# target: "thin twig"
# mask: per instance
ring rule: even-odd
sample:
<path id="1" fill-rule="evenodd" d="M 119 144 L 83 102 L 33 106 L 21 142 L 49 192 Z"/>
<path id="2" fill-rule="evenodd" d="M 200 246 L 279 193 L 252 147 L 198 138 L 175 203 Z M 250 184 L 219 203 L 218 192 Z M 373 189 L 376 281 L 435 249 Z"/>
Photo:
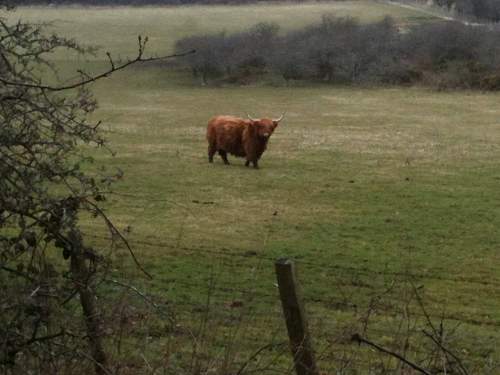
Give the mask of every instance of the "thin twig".
<path id="1" fill-rule="evenodd" d="M 28 280 L 32 282 L 36 281 L 35 280 L 34 278 L 25 273 L 11 268 L 6 266 L 1 266 L 0 268 L 6 271 L 17 275 L 27 279 Z"/>
<path id="2" fill-rule="evenodd" d="M 145 48 L 147 37 L 143 42 L 139 35 L 139 50 L 137 56 L 133 60 L 129 60 L 119 66 L 115 66 L 113 61 L 108 53 L 108 58 L 110 61 L 111 68 L 104 72 L 95 76 L 91 76 L 79 82 L 67 85 L 59 86 L 52 86 L 48 85 L 9 81 L 0 77 L 0 82 L 8 86 L 13 86 L 37 89 L 57 92 L 77 88 L 83 86 L 109 76 L 115 72 L 126 68 L 129 66 L 139 62 L 147 62 L 170 59 L 178 57 L 183 57 L 195 53 L 195 50 L 191 50 L 186 52 L 164 56 L 144 58 L 143 55 Z"/>
<path id="3" fill-rule="evenodd" d="M 358 334 L 354 334 L 351 338 L 351 340 L 360 344 L 365 344 L 370 346 L 383 353 L 387 354 L 396 358 L 402 362 L 406 364 L 415 370 L 423 374 L 428 375 L 432 375 L 431 373 L 416 364 L 411 362 L 399 354 L 384 348 L 362 337 Z"/>
<path id="4" fill-rule="evenodd" d="M 459 357 L 457 356 L 443 345 L 440 341 L 436 339 L 433 335 L 429 333 L 422 329 L 422 333 L 429 338 L 444 352 L 452 357 L 458 364 L 460 368 L 464 375 L 469 375 L 468 371 L 462 363 Z"/>
<path id="5" fill-rule="evenodd" d="M 135 255 L 128 241 L 118 229 L 111 221 L 99 206 L 98 206 L 89 200 L 87 198 L 85 201 L 94 208 L 103 219 L 106 223 L 112 234 L 113 235 L 117 235 L 125 245 L 129 252 L 133 260 L 136 265 L 148 278 L 153 279 L 150 273 L 148 273 L 140 263 Z"/>
<path id="6" fill-rule="evenodd" d="M 29 340 L 23 343 L 21 346 L 27 346 L 32 344 L 36 342 L 40 342 L 54 339 L 55 338 L 65 335 L 65 334 L 64 330 L 59 331 L 61 332 L 55 334 L 39 337 L 33 337 Z"/>
<path id="7" fill-rule="evenodd" d="M 123 283 L 119 281 L 112 279 L 104 279 L 105 282 L 110 282 L 128 289 L 133 291 L 138 295 L 143 298 L 143 299 L 154 307 L 158 309 L 160 307 L 153 300 L 140 291 L 135 287 L 131 285 Z"/>
<path id="8" fill-rule="evenodd" d="M 241 375 L 251 361 L 255 359 L 262 351 L 276 347 L 281 346 L 285 344 L 284 342 L 276 344 L 274 343 L 267 344 L 265 345 L 260 348 L 255 352 L 245 361 L 236 374 L 237 375 Z"/>

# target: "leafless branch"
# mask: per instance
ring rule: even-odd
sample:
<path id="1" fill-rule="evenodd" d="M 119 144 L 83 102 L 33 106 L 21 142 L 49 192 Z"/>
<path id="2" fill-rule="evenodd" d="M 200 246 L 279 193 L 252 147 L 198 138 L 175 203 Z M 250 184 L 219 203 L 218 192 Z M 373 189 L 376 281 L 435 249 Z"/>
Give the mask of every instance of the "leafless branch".
<path id="1" fill-rule="evenodd" d="M 415 295 L 421 310 L 433 332 L 432 334 L 422 329 L 422 333 L 433 341 L 445 354 L 447 360 L 448 362 L 448 355 L 452 357 L 456 362 L 460 368 L 461 372 L 465 375 L 469 374 L 467 370 L 458 356 L 445 347 L 442 342 L 443 332 L 443 327 L 442 322 L 439 330 L 435 327 L 425 307 L 417 287 L 412 283 L 413 291 Z"/>
<path id="2" fill-rule="evenodd" d="M 422 330 L 422 332 L 425 336 L 429 338 L 447 355 L 450 355 L 456 362 L 458 364 L 463 375 L 469 375 L 468 371 L 467 370 L 458 356 L 456 355 L 444 346 L 441 341 L 428 332 L 424 330 Z"/>
<path id="3" fill-rule="evenodd" d="M 281 346 L 287 344 L 284 342 L 280 343 L 276 343 L 278 344 L 273 343 L 267 344 L 261 347 L 256 351 L 245 361 L 236 374 L 237 375 L 241 375 L 251 361 L 253 361 L 259 354 L 265 350 L 270 349 Z"/>
<path id="4" fill-rule="evenodd" d="M 151 279 L 153 278 L 150 273 L 148 273 L 140 263 L 134 253 L 128 241 L 118 229 L 107 216 L 101 208 L 89 200 L 85 199 L 86 203 L 93 207 L 93 208 L 103 219 L 113 235 L 117 235 L 120 239 L 125 245 L 137 267 L 149 278 Z"/>
<path id="5" fill-rule="evenodd" d="M 431 373 L 414 363 L 408 360 L 399 354 L 384 348 L 371 341 L 364 338 L 358 334 L 354 334 L 351 338 L 351 340 L 359 344 L 365 344 L 381 352 L 396 358 L 397 359 L 402 362 L 419 372 L 426 375 L 432 375 Z"/>
<path id="6" fill-rule="evenodd" d="M 104 281 L 112 283 L 123 287 L 127 289 L 131 290 L 141 297 L 147 302 L 156 308 L 159 308 L 158 304 L 156 304 L 153 300 L 133 286 L 128 284 L 123 283 L 117 280 L 111 279 L 105 279 Z"/>
<path id="7" fill-rule="evenodd" d="M 16 270 L 6 266 L 1 266 L 0 268 L 6 271 L 17 275 L 23 277 L 32 282 L 35 280 L 27 274 L 23 272 Z"/>
<path id="8" fill-rule="evenodd" d="M 51 340 L 58 337 L 62 336 L 66 333 L 63 331 L 58 332 L 60 333 L 45 336 L 39 337 L 34 337 L 22 344 L 22 346 L 27 346 L 32 344 L 36 342 L 40 342 L 44 341 Z"/>
<path id="9" fill-rule="evenodd" d="M 55 92 L 73 89 L 87 85 L 100 79 L 108 77 L 113 73 L 117 71 L 122 70 L 136 63 L 172 59 L 172 58 L 183 57 L 195 53 L 196 51 L 192 50 L 181 53 L 157 57 L 152 57 L 144 58 L 144 52 L 148 40 L 147 36 L 144 41 L 140 35 L 138 38 L 138 53 L 136 57 L 121 64 L 116 66 L 108 51 L 107 54 L 111 67 L 106 71 L 94 76 L 82 75 L 87 77 L 78 82 L 72 84 L 60 86 L 53 86 L 41 84 L 35 84 L 20 82 L 10 81 L 0 77 L 0 82 L 8 86 L 14 86 L 37 89 L 51 91 Z"/>

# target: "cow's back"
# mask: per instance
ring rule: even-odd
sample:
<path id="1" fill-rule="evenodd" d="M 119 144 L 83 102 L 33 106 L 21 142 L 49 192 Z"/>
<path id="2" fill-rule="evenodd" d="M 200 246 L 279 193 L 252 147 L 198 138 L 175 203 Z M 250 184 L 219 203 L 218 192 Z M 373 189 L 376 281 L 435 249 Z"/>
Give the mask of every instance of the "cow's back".
<path id="1" fill-rule="evenodd" d="M 247 126 L 247 121 L 238 117 L 230 116 L 216 116 L 209 121 L 207 128 L 207 139 L 210 143 L 215 145 L 216 149 L 225 151 L 236 156 L 245 156 L 245 152 L 242 143 L 242 136 L 246 126 Z"/>

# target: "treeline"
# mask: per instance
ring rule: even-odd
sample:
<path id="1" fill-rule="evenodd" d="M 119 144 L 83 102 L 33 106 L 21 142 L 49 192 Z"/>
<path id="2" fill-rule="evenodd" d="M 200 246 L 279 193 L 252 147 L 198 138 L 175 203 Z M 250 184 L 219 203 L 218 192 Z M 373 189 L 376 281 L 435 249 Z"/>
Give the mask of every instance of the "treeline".
<path id="1" fill-rule="evenodd" d="M 453 9 L 457 12 L 464 15 L 473 16 L 479 19 L 487 20 L 495 22 L 500 22 L 500 0 L 435 0 L 435 3 L 441 6 L 445 7 L 449 9 Z"/>
<path id="2" fill-rule="evenodd" d="M 326 14 L 320 23 L 280 36 L 278 26 L 270 23 L 261 23 L 244 32 L 233 34 L 222 33 L 184 38 L 176 43 L 177 53 L 195 48 L 198 52 L 182 60 L 183 66 L 190 69 L 192 73 L 202 84 L 225 83 L 250 83 L 269 75 L 282 77 L 287 83 L 298 80 L 303 80 L 353 84 L 360 83 L 410 84 L 419 83 L 445 88 L 467 88 L 500 89 L 500 32 L 480 27 L 467 26 L 457 22 L 442 22 L 421 24 L 401 33 L 392 18 L 386 18 L 377 23 L 363 24 L 352 18 L 339 18 Z"/>

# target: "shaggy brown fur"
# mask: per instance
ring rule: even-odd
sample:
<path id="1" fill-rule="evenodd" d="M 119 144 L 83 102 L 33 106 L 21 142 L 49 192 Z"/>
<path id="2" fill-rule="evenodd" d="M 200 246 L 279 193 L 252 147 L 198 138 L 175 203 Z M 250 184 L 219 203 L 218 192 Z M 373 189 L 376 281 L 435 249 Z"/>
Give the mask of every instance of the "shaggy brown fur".
<path id="1" fill-rule="evenodd" d="M 217 150 L 225 164 L 229 164 L 227 157 L 227 153 L 240 157 L 246 158 L 245 166 L 249 166 L 250 161 L 253 163 L 254 168 L 258 168 L 258 161 L 265 150 L 269 139 L 277 126 L 279 121 L 268 119 L 248 120 L 232 116 L 216 116 L 209 121 L 207 129 L 208 151 L 208 158 L 210 163 L 213 162 L 213 157 Z"/>

